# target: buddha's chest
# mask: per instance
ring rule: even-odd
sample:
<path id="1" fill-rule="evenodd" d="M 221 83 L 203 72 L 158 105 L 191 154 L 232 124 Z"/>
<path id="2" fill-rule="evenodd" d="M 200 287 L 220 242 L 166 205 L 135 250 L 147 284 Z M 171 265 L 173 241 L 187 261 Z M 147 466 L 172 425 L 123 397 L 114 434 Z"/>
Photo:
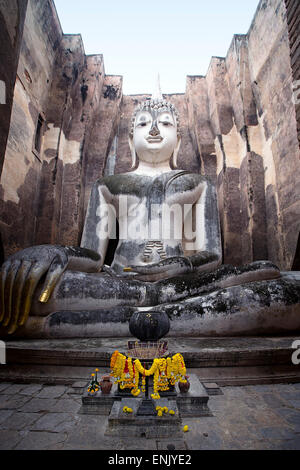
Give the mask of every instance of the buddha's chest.
<path id="1" fill-rule="evenodd" d="M 174 211 L 175 212 L 179 210 L 183 213 L 189 211 L 198 201 L 204 189 L 200 175 L 183 172 L 175 171 L 155 178 L 145 177 L 137 175 L 119 175 L 113 185 L 108 181 L 109 198 L 119 219 L 126 217 L 133 217 L 137 216 L 148 219 L 155 217 L 163 217 L 164 212 Z"/>

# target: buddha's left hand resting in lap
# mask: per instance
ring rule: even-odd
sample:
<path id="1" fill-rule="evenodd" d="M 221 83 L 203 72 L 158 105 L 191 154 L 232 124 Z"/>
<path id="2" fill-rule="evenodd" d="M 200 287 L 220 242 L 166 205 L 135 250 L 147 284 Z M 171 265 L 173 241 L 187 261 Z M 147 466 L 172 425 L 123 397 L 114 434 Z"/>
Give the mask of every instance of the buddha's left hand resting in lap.
<path id="1" fill-rule="evenodd" d="M 95 182 L 90 198 L 80 247 L 69 247 L 46 245 L 27 248 L 8 258 L 1 268 L 1 322 L 11 334 L 28 319 L 29 314 L 43 316 L 62 310 L 85 311 L 117 306 L 153 306 L 168 300 L 165 294 L 160 295 L 160 282 L 169 279 L 171 286 L 174 278 L 172 298 L 168 301 L 176 300 L 178 278 L 214 270 L 221 264 L 222 256 L 216 190 L 207 177 L 177 169 L 176 162 L 180 141 L 177 112 L 172 104 L 162 100 L 146 100 L 140 105 L 133 117 L 129 140 L 133 162 L 133 170 L 127 173 L 104 177 Z M 115 237 L 116 218 L 119 226 L 119 240 L 111 266 L 104 265 L 109 239 Z M 179 287 L 179 297 L 184 298 Z"/>

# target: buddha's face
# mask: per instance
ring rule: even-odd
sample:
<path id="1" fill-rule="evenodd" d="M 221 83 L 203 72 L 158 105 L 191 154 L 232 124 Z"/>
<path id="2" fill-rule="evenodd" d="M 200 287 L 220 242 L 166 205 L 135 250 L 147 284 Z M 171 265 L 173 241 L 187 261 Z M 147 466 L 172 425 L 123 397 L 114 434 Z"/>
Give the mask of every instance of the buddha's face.
<path id="1" fill-rule="evenodd" d="M 169 160 L 178 144 L 179 140 L 177 133 L 177 128 L 176 121 L 172 113 L 168 111 L 159 112 L 159 110 L 153 109 L 149 111 L 141 111 L 137 113 L 134 126 L 133 137 L 133 145 L 140 160 L 150 163 L 161 163 Z"/>

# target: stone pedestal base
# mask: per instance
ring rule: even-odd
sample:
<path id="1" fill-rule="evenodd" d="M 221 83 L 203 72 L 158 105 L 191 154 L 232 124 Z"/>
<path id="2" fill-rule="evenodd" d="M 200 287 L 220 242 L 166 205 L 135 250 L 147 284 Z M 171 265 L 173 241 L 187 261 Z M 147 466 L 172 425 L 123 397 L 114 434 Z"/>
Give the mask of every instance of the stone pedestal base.
<path id="1" fill-rule="evenodd" d="M 190 374 L 190 390 L 186 393 L 180 393 L 176 383 L 176 397 L 173 390 L 169 397 L 165 395 L 158 400 L 149 400 L 151 406 L 145 406 L 145 399 L 143 395 L 136 397 L 121 396 L 117 389 L 117 385 L 114 384 L 110 395 L 104 395 L 99 391 L 92 396 L 87 392 L 83 394 L 81 413 L 90 414 L 109 415 L 106 435 L 125 437 L 142 437 L 151 438 L 178 437 L 182 435 L 181 423 L 181 418 L 186 417 L 190 417 L 213 416 L 208 407 L 208 403 L 209 397 L 206 391 L 195 374 Z M 163 412 L 163 416 L 159 417 L 155 409 L 157 406 L 164 407 L 174 411 L 174 415 Z M 127 413 L 123 411 L 124 406 L 133 409 L 132 413 Z"/>
<path id="2" fill-rule="evenodd" d="M 150 398 L 143 398 L 140 404 L 136 413 L 136 416 L 155 416 L 157 413 L 154 400 L 153 400 Z"/>
<path id="3" fill-rule="evenodd" d="M 200 382 L 196 374 L 190 374 L 189 378 L 190 384 L 190 390 L 186 393 L 177 393 L 176 401 L 181 417 L 192 417 L 213 416 L 208 406 L 208 402 L 209 398 L 208 394 Z M 176 383 L 176 388 L 178 391 L 178 386 Z"/>
<path id="4" fill-rule="evenodd" d="M 176 402 L 175 400 L 170 400 L 164 399 L 154 401 L 154 406 L 166 406 L 174 411 L 174 416 L 164 412 L 162 417 L 156 416 L 142 415 L 138 414 L 142 399 L 128 398 L 124 398 L 120 401 L 116 401 L 113 405 L 108 420 L 108 427 L 104 435 L 124 437 L 135 437 L 156 438 L 179 437 L 181 434 L 181 420 Z M 133 409 L 133 413 L 123 413 L 123 406 L 127 406 Z"/>

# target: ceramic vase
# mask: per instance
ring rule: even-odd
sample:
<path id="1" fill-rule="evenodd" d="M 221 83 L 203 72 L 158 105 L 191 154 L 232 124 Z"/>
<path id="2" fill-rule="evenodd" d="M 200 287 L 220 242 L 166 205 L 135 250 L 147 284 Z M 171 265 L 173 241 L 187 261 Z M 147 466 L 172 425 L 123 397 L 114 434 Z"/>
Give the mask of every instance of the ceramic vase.
<path id="1" fill-rule="evenodd" d="M 102 394 L 109 394 L 111 390 L 113 384 L 110 379 L 110 375 L 105 375 L 103 376 L 102 376 L 100 381 L 99 383 L 101 390 Z"/>
<path id="2" fill-rule="evenodd" d="M 181 393 L 187 393 L 190 387 L 190 383 L 187 377 L 186 378 L 186 382 L 180 382 L 179 380 L 178 385 L 179 389 Z"/>

